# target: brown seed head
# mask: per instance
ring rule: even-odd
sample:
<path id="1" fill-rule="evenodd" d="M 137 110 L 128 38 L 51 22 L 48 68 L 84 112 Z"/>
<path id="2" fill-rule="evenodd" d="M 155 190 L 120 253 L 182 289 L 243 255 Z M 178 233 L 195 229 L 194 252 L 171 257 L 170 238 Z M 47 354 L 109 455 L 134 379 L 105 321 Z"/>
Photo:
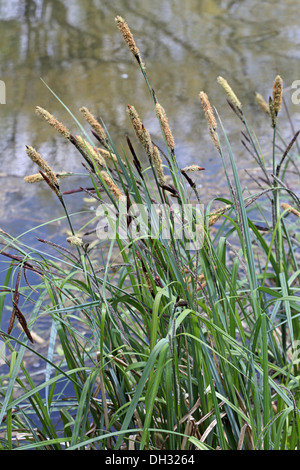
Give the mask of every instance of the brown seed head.
<path id="1" fill-rule="evenodd" d="M 129 105 L 128 106 L 128 114 L 131 120 L 132 125 L 135 131 L 137 137 L 140 142 L 143 146 L 149 158 L 153 157 L 152 156 L 153 151 L 153 147 L 151 139 L 150 134 L 147 129 L 146 130 L 137 112 L 133 106 Z"/>
<path id="2" fill-rule="evenodd" d="M 38 165 L 40 169 L 45 175 L 47 179 L 47 182 L 53 191 L 58 195 L 58 189 L 57 189 L 59 186 L 58 181 L 56 175 L 49 165 L 46 162 L 41 156 L 34 148 L 30 146 L 26 146 L 26 152 L 29 157 L 34 163 Z"/>
<path id="3" fill-rule="evenodd" d="M 233 206 L 229 205 L 226 205 L 226 206 L 220 209 L 218 209 L 210 213 L 209 218 L 209 227 L 215 224 L 222 215 Z"/>
<path id="4" fill-rule="evenodd" d="M 160 185 L 161 186 L 167 185 L 166 184 L 166 180 L 163 169 L 162 161 L 159 150 L 158 149 L 156 146 L 153 146 L 153 150 L 152 159 L 153 165 L 155 169 L 158 181 Z"/>
<path id="5" fill-rule="evenodd" d="M 271 120 L 272 127 L 275 128 L 277 120 L 277 118 L 274 107 L 274 103 L 271 97 L 269 97 L 269 109 Z"/>
<path id="6" fill-rule="evenodd" d="M 210 129 L 215 130 L 217 129 L 217 125 L 212 107 L 205 92 L 201 91 L 199 95 L 200 99 L 205 115 L 207 121 Z"/>
<path id="7" fill-rule="evenodd" d="M 191 165 L 186 167 L 182 169 L 181 168 L 181 172 L 192 172 L 205 170 L 206 169 L 197 165 Z"/>
<path id="8" fill-rule="evenodd" d="M 46 110 L 38 106 L 36 106 L 36 113 L 44 119 L 53 127 L 65 138 L 68 140 L 70 139 L 70 133 L 68 129 L 61 123 L 51 114 Z"/>
<path id="9" fill-rule="evenodd" d="M 156 109 L 157 115 L 161 124 L 166 140 L 168 147 L 173 151 L 175 147 L 175 144 L 173 136 L 169 126 L 165 111 L 163 107 L 158 103 L 156 103 Z"/>
<path id="10" fill-rule="evenodd" d="M 217 79 L 218 82 L 223 88 L 224 89 L 233 105 L 236 106 L 241 112 L 242 107 L 241 103 L 238 99 L 237 97 L 228 83 L 223 77 L 219 76 Z"/>
<path id="11" fill-rule="evenodd" d="M 37 151 L 32 147 L 30 146 L 26 146 L 26 152 L 29 157 L 34 163 L 38 165 L 41 170 L 46 173 L 47 173 L 52 171 L 50 167 Z"/>
<path id="12" fill-rule="evenodd" d="M 273 85 L 273 102 L 274 112 L 277 117 L 277 115 L 280 110 L 282 102 L 283 88 L 283 83 L 282 79 L 278 74 L 275 79 Z"/>
<path id="13" fill-rule="evenodd" d="M 112 193 L 118 201 L 126 201 L 126 198 L 121 192 L 117 186 L 111 178 L 106 171 L 101 171 L 101 175 L 104 181 Z"/>
<path id="14" fill-rule="evenodd" d="M 199 95 L 200 100 L 203 108 L 206 119 L 208 123 L 211 138 L 214 145 L 217 149 L 218 150 L 220 150 L 217 134 L 216 129 L 217 129 L 217 125 L 212 107 L 205 92 L 201 91 Z"/>
<path id="15" fill-rule="evenodd" d="M 117 16 L 115 19 L 116 24 L 122 35 L 129 49 L 139 64 L 140 65 L 144 68 L 144 64 L 142 62 L 140 52 L 135 43 L 135 41 L 127 23 L 126 22 L 121 16 Z"/>
<path id="16" fill-rule="evenodd" d="M 24 177 L 24 181 L 27 183 L 34 183 L 42 181 L 44 181 L 44 180 L 43 176 L 39 173 L 30 175 Z"/>
<path id="17" fill-rule="evenodd" d="M 100 165 L 101 167 L 105 167 L 106 166 L 105 161 L 99 152 L 88 142 L 82 137 L 78 135 L 75 136 L 78 146 L 79 146 L 83 153 L 87 154 L 88 157 L 92 157 L 96 163 Z"/>
<path id="18" fill-rule="evenodd" d="M 93 115 L 86 107 L 81 107 L 80 110 L 86 120 L 90 125 L 95 132 L 96 132 L 100 139 L 102 144 L 106 146 L 108 142 L 108 139 L 105 131 L 102 126 Z"/>
<path id="19" fill-rule="evenodd" d="M 300 212 L 293 207 L 289 204 L 285 203 L 281 203 L 281 207 L 285 210 L 287 210 L 291 213 L 292 213 L 298 217 L 300 217 Z"/>

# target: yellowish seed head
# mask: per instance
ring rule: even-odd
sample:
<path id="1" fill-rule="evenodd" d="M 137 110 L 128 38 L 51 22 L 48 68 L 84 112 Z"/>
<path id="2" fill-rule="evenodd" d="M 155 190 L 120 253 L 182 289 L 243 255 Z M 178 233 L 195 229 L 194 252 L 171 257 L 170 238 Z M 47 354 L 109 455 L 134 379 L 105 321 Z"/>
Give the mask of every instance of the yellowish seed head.
<path id="1" fill-rule="evenodd" d="M 86 120 L 97 134 L 99 137 L 103 145 L 107 145 L 108 139 L 105 131 L 102 126 L 93 115 L 86 107 L 81 107 L 80 110 Z"/>
<path id="2" fill-rule="evenodd" d="M 128 114 L 131 120 L 132 125 L 135 131 L 137 137 L 140 142 L 143 146 L 149 158 L 153 157 L 152 156 L 153 151 L 153 147 L 151 139 L 150 134 L 146 128 L 144 126 L 136 110 L 133 106 L 129 105 L 128 106 Z"/>
<path id="3" fill-rule="evenodd" d="M 29 157 L 34 163 L 38 165 L 41 170 L 45 173 L 51 172 L 52 171 L 50 167 L 46 162 L 36 150 L 36 149 L 31 146 L 26 146 L 26 152 Z"/>
<path id="4" fill-rule="evenodd" d="M 41 156 L 34 148 L 30 146 L 26 146 L 26 152 L 29 157 L 34 163 L 38 165 L 40 169 L 45 175 L 47 179 L 47 183 L 56 194 L 59 195 L 58 187 L 59 188 L 58 180 L 55 173 L 47 163 Z"/>
<path id="5" fill-rule="evenodd" d="M 126 201 L 126 198 L 121 192 L 117 186 L 105 170 L 104 172 L 104 170 L 100 172 L 103 179 L 106 184 L 114 196 L 118 201 Z"/>
<path id="6" fill-rule="evenodd" d="M 44 119 L 53 127 L 65 138 L 68 140 L 70 139 L 70 133 L 68 129 L 61 123 L 51 114 L 46 110 L 38 106 L 36 106 L 36 113 L 41 117 Z"/>
<path id="7" fill-rule="evenodd" d="M 81 238 L 76 236 L 71 236 L 67 238 L 67 240 L 70 245 L 77 246 L 79 247 L 83 245 L 83 242 Z"/>
<path id="8" fill-rule="evenodd" d="M 95 162 L 101 166 L 101 167 L 105 167 L 106 166 L 105 161 L 99 152 L 88 142 L 82 137 L 80 135 L 76 135 L 75 137 L 79 146 L 81 150 L 89 156 L 93 158 Z"/>
<path id="9" fill-rule="evenodd" d="M 266 114 L 270 114 L 270 111 L 268 103 L 265 101 L 261 94 L 257 93 L 256 92 L 255 98 L 257 103 Z"/>
<path id="10" fill-rule="evenodd" d="M 217 125 L 212 107 L 210 103 L 207 95 L 205 92 L 201 91 L 199 95 L 200 100 L 205 114 L 206 119 L 208 123 L 210 129 L 215 130 L 217 129 Z"/>
<path id="11" fill-rule="evenodd" d="M 153 150 L 152 159 L 153 165 L 155 169 L 158 181 L 160 185 L 161 186 L 167 185 L 166 184 L 166 180 L 163 169 L 162 161 L 159 150 L 158 149 L 156 146 L 153 146 Z"/>
<path id="12" fill-rule="evenodd" d="M 124 40 L 126 43 L 129 49 L 130 50 L 137 61 L 142 68 L 145 68 L 141 58 L 140 52 L 135 43 L 134 37 L 133 36 L 126 21 L 120 16 L 116 16 L 115 20 L 116 24 L 122 35 Z"/>
<path id="13" fill-rule="evenodd" d="M 181 172 L 194 172 L 204 170 L 204 168 L 200 166 L 196 165 L 191 165 L 189 166 L 188 166 L 182 169 Z"/>
<path id="14" fill-rule="evenodd" d="M 164 108 L 158 103 L 156 103 L 156 111 L 165 136 L 168 147 L 173 151 L 175 147 L 175 142 L 171 131 L 169 126 L 167 117 Z"/>
<path id="15" fill-rule="evenodd" d="M 238 99 L 237 97 L 228 83 L 223 77 L 219 76 L 217 79 L 218 82 L 223 88 L 224 89 L 233 105 L 236 106 L 241 112 L 242 107 L 241 103 Z"/>

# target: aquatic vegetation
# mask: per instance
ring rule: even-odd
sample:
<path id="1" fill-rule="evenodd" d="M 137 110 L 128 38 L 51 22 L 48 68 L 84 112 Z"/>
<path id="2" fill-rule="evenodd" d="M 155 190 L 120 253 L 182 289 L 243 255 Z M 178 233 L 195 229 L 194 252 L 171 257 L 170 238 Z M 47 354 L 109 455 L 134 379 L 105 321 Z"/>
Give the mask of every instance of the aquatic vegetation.
<path id="1" fill-rule="evenodd" d="M 299 407 L 299 291 L 300 287 L 299 226 L 300 200 L 296 190 L 288 180 L 291 166 L 296 180 L 300 175 L 296 132 L 287 144 L 280 133 L 279 124 L 283 93 L 281 76 L 275 78 L 269 105 L 257 92 L 256 99 L 268 117 L 271 145 L 270 154 L 263 155 L 253 131 L 249 127 L 242 105 L 226 80 L 220 76 L 217 81 L 224 89 L 227 101 L 241 127 L 243 149 L 256 161 L 259 171 L 256 190 L 250 194 L 242 186 L 235 157 L 221 118 L 204 90 L 198 94 L 217 158 L 221 158 L 230 195 L 213 200 L 204 207 L 197 177 L 206 178 L 200 161 L 180 169 L 176 157 L 176 140 L 166 112 L 149 83 L 146 69 L 129 27 L 123 18 L 117 16 L 116 24 L 143 74 L 164 139 L 164 148 L 154 142 L 133 104 L 127 107 L 128 121 L 137 141 L 126 135 L 126 150 L 119 151 L 104 123 L 83 106 L 79 111 L 91 129 L 87 130 L 70 111 L 76 130 L 75 135 L 46 110 L 36 107 L 39 116 L 77 148 L 90 186 L 63 192 L 62 177 L 72 178 L 72 172 L 56 173 L 34 147 L 26 146 L 27 154 L 39 168 L 39 174 L 27 176 L 25 182 L 48 185 L 62 206 L 70 233 L 64 245 L 40 239 L 38 247 L 29 246 L 0 229 L 2 261 L 7 271 L 5 283 L 1 288 L 0 311 L 2 316 L 7 313 L 3 305 L 7 297 L 12 300 L 8 331 L 0 330 L 7 371 L 1 376 L 0 447 L 7 449 L 145 449 L 149 450 L 240 449 L 299 449 L 300 430 Z M 88 194 L 98 205 L 91 220 L 83 214 L 69 214 L 66 196 L 79 191 Z M 24 360 L 28 354 L 38 356 L 45 364 L 44 380 L 36 383 Z M 50 330 L 46 351 L 39 351 L 36 332 L 40 318 L 49 318 Z M 149 160 L 147 168 L 141 163 L 140 152 L 144 152 Z M 19 321 L 21 333 L 13 328 Z"/>

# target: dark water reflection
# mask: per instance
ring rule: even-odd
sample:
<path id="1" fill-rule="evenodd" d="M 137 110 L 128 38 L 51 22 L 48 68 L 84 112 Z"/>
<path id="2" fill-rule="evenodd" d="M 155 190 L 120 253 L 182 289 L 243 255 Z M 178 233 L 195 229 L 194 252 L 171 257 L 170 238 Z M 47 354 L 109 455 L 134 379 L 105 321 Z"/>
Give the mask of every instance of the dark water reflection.
<path id="1" fill-rule="evenodd" d="M 125 134 L 131 131 L 126 113 L 127 103 L 134 104 L 156 142 L 161 142 L 159 127 L 154 117 L 153 106 L 141 74 L 115 26 L 114 17 L 120 13 L 130 25 L 147 67 L 150 81 L 166 111 L 176 139 L 178 161 L 182 164 L 198 163 L 206 167 L 206 172 L 200 176 L 210 188 L 222 179 L 220 161 L 211 144 L 198 98 L 199 90 L 205 90 L 223 117 L 242 167 L 252 165 L 239 143 L 240 127 L 225 103 L 225 95 L 216 82 L 217 75 L 223 75 L 231 84 L 242 102 L 251 123 L 264 142 L 271 140 L 271 131 L 265 117 L 255 106 L 253 96 L 257 89 L 268 99 L 275 74 L 280 73 L 287 89 L 298 78 L 299 38 L 297 2 L 290 0 L 283 2 L 247 0 L 243 1 L 191 0 L 158 1 L 134 0 L 73 0 L 69 1 L 25 0 L 0 1 L 0 79 L 6 83 L 6 104 L 0 107 L 1 198 L 0 203 L 1 224 L 7 230 L 18 234 L 34 211 L 34 219 L 44 220 L 47 216 L 60 214 L 55 200 L 45 187 L 33 188 L 23 182 L 23 176 L 36 171 L 25 153 L 25 145 L 33 145 L 50 163 L 55 170 L 81 170 L 81 160 L 71 147 L 34 114 L 34 106 L 39 105 L 46 108 L 76 133 L 76 127 L 68 114 L 40 81 L 41 76 L 73 112 L 79 117 L 78 107 L 85 105 L 103 119 L 119 149 L 125 145 Z M 286 90 L 288 104 L 298 121 L 298 108 L 290 103 L 290 91 Z"/>

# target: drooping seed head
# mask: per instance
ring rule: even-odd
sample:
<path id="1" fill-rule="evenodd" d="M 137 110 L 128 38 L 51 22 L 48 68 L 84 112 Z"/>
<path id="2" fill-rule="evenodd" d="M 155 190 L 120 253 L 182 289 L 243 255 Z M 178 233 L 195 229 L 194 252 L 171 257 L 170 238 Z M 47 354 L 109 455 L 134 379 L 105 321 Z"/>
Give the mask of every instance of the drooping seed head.
<path id="1" fill-rule="evenodd" d="M 209 218 L 209 227 L 210 227 L 215 224 L 224 213 L 232 207 L 231 205 L 226 205 L 226 206 L 220 209 L 218 209 L 210 213 Z"/>
<path id="2" fill-rule="evenodd" d="M 67 240 L 70 245 L 77 246 L 79 247 L 83 245 L 83 242 L 81 238 L 76 236 L 71 236 L 67 238 Z"/>
<path id="3" fill-rule="evenodd" d="M 30 175 L 24 177 L 24 181 L 27 183 L 34 183 L 42 181 L 44 181 L 44 180 L 43 176 L 39 173 Z"/>
<path id="4" fill-rule="evenodd" d="M 28 175 L 24 177 L 24 181 L 27 183 L 35 183 L 39 182 L 44 181 L 44 180 L 43 176 L 39 173 L 35 174 Z M 56 173 L 56 178 L 59 180 L 65 178 L 71 174 L 72 173 Z"/>
<path id="5" fill-rule="evenodd" d="M 270 111 L 268 103 L 265 101 L 261 94 L 257 93 L 256 92 L 255 98 L 257 103 L 266 114 L 270 114 Z"/>
<path id="6" fill-rule="evenodd" d="M 182 169 L 181 168 L 181 172 L 193 172 L 205 170 L 206 169 L 202 167 L 197 165 L 191 165 L 186 167 Z"/>

